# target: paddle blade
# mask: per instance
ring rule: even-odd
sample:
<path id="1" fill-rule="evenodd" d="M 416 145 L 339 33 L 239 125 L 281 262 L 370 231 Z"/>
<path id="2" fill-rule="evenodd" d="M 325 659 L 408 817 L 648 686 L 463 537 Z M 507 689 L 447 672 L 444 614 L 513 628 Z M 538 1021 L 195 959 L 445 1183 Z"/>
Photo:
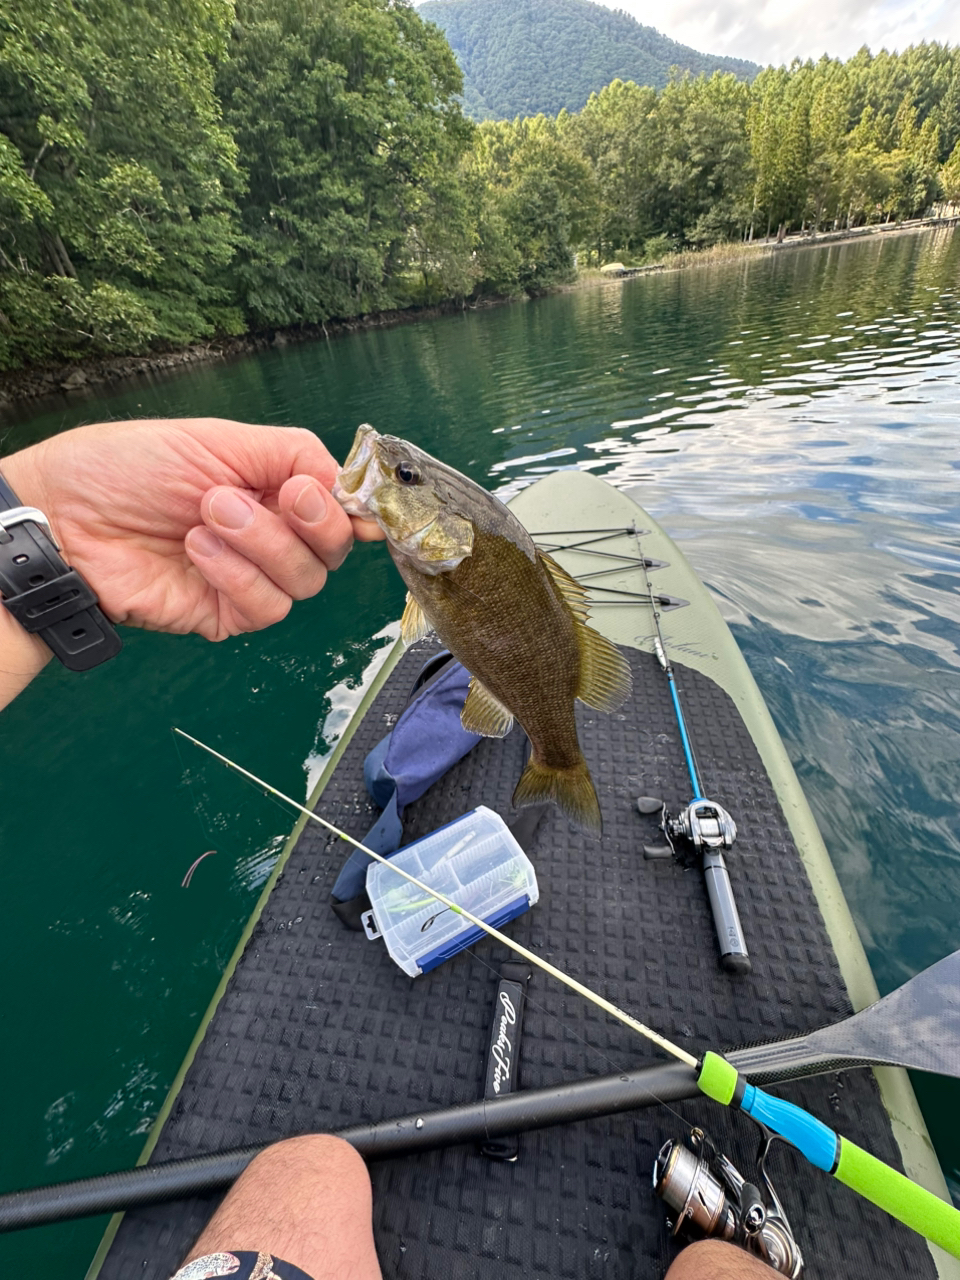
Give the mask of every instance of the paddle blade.
<path id="1" fill-rule="evenodd" d="M 845 1062 L 894 1065 L 960 1078 L 960 949 L 925 970 L 872 1005 L 846 1019 L 793 1040 L 735 1050 L 725 1055 L 739 1072 L 765 1083 L 828 1070 Z"/>

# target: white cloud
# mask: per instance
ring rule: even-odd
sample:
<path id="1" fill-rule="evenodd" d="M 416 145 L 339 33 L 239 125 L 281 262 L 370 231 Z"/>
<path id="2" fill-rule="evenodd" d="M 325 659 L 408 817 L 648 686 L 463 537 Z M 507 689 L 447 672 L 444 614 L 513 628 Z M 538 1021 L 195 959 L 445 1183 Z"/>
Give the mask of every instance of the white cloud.
<path id="1" fill-rule="evenodd" d="M 923 40 L 960 44 L 960 4 L 955 0 L 844 0 L 826 4 L 813 0 L 715 0 L 710 7 L 697 0 L 614 0 L 607 7 L 623 9 L 671 38 L 703 52 L 746 58 L 764 65 L 787 63 L 795 57 L 816 59 L 823 54 L 847 59 L 865 44 L 875 53 L 882 48 L 898 51 Z"/>

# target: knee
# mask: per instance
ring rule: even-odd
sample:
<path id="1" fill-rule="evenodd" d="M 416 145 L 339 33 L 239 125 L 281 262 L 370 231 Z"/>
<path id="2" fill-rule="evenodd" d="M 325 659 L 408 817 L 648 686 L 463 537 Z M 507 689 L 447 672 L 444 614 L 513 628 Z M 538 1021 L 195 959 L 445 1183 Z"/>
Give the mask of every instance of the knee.
<path id="1" fill-rule="evenodd" d="M 331 1135 L 317 1134 L 300 1136 L 279 1141 L 258 1154 L 248 1167 L 246 1174 L 271 1182 L 324 1184 L 336 1188 L 342 1195 L 369 1198 L 371 1194 L 369 1174 L 362 1158 L 349 1143 Z"/>
<path id="2" fill-rule="evenodd" d="M 669 1268 L 665 1280 L 770 1280 L 778 1274 L 757 1257 L 734 1245 L 718 1240 L 704 1240 L 689 1245 L 682 1251 Z"/>

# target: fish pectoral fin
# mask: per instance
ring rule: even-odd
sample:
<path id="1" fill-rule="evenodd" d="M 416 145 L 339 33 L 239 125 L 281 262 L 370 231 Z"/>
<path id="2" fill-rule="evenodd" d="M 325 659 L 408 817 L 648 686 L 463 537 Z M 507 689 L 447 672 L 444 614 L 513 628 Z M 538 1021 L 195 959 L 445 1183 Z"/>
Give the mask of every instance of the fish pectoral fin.
<path id="1" fill-rule="evenodd" d="M 409 645 L 429 634 L 433 629 L 420 606 L 413 596 L 408 592 L 405 608 L 401 620 L 401 638 L 405 644 Z"/>
<path id="2" fill-rule="evenodd" d="M 587 590 L 555 560 L 545 552 L 538 550 L 538 557 L 567 605 L 579 622 L 585 622 L 589 615 L 589 608 Z"/>
<path id="3" fill-rule="evenodd" d="M 502 738 L 513 728 L 514 719 L 513 714 L 474 676 L 472 676 L 467 697 L 461 715 L 461 724 L 465 730 L 487 737 Z"/>
<path id="4" fill-rule="evenodd" d="M 608 712 L 615 711 L 626 700 L 632 689 L 632 675 L 626 659 L 612 642 L 582 622 L 577 628 L 577 640 L 581 658 L 580 682 L 576 695 L 580 700 L 593 707 Z"/>

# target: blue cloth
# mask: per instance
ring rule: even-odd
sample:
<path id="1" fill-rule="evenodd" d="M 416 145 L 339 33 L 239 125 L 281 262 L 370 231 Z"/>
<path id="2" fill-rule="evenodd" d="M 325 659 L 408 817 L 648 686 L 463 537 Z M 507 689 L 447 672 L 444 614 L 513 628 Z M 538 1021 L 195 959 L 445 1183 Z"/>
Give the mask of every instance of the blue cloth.
<path id="1" fill-rule="evenodd" d="M 405 806 L 417 799 L 480 741 L 480 735 L 466 731 L 461 725 L 460 716 L 469 688 L 470 675 L 460 663 L 453 663 L 413 699 L 401 715 L 393 729 L 367 756 L 364 767 L 365 781 L 370 795 L 384 812 L 361 842 L 376 852 L 387 855 L 399 850 L 403 835 L 402 819 Z M 366 875 L 371 859 L 360 850 L 354 850 L 346 862 L 332 890 L 333 900 L 345 903 L 365 892 Z"/>

